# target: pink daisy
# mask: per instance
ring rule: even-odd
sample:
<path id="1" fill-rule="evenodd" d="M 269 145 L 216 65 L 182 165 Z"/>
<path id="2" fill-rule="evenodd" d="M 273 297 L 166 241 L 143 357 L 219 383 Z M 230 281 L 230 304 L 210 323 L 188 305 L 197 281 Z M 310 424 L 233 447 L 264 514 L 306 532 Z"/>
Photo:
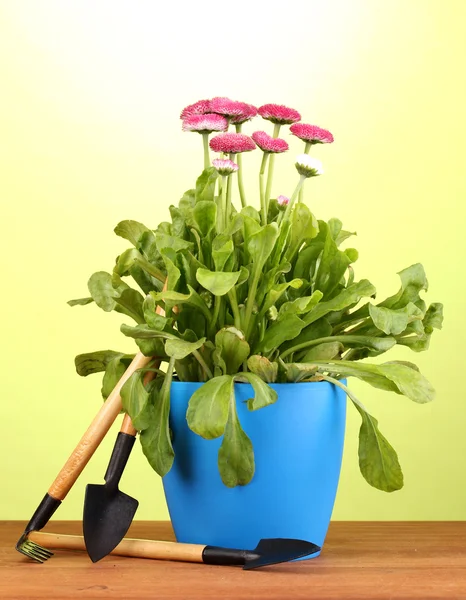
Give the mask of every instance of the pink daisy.
<path id="1" fill-rule="evenodd" d="M 192 131 L 202 133 L 209 133 L 215 131 L 226 131 L 228 128 L 228 122 L 226 118 L 220 115 L 211 113 L 204 114 L 195 114 L 183 119 L 182 126 L 183 131 Z"/>
<path id="2" fill-rule="evenodd" d="M 241 114 L 243 109 L 242 105 L 243 103 L 235 101 L 225 97 L 215 97 L 210 101 L 211 111 L 212 112 L 220 114 L 230 118 L 235 117 Z"/>
<path id="3" fill-rule="evenodd" d="M 289 148 L 288 144 L 285 140 L 278 138 L 274 138 L 269 135 L 263 131 L 257 131 L 252 134 L 252 138 L 259 148 L 265 152 L 270 153 L 279 153 L 287 151 Z"/>
<path id="4" fill-rule="evenodd" d="M 283 105 L 273 104 L 265 104 L 258 109 L 259 115 L 265 119 L 269 120 L 274 123 L 282 125 L 294 123 L 300 120 L 301 116 L 299 112 Z"/>
<path id="5" fill-rule="evenodd" d="M 324 143 L 332 143 L 334 139 L 333 135 L 327 130 L 321 128 L 317 126 L 307 124 L 299 123 L 291 125 L 290 130 L 292 134 L 304 141 L 311 144 Z"/>
<path id="6" fill-rule="evenodd" d="M 183 120 L 193 115 L 197 115 L 212 112 L 210 109 L 210 100 L 203 99 L 205 100 L 200 100 L 193 104 L 189 105 L 182 110 L 180 117 Z"/>
<path id="7" fill-rule="evenodd" d="M 210 148 L 216 152 L 232 153 L 234 154 L 254 150 L 256 146 L 253 140 L 248 135 L 237 133 L 222 133 L 217 135 L 210 140 Z"/>
<path id="8" fill-rule="evenodd" d="M 238 171 L 239 167 L 237 164 L 230 160 L 226 159 L 215 159 L 211 162 L 220 175 L 225 176 Z"/>
<path id="9" fill-rule="evenodd" d="M 242 112 L 235 117 L 232 118 L 231 121 L 232 124 L 238 125 L 250 120 L 256 116 L 257 116 L 258 112 L 257 108 L 253 105 L 241 102 L 242 108 Z"/>
<path id="10" fill-rule="evenodd" d="M 280 206 L 287 206 L 289 203 L 290 199 L 287 197 L 283 195 L 281 195 L 277 197 L 277 201 Z"/>

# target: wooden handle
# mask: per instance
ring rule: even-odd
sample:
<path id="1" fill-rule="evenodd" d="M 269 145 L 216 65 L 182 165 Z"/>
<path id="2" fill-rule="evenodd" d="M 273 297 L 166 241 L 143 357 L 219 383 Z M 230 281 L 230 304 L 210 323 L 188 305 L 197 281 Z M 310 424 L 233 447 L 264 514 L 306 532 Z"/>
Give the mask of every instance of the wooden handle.
<path id="1" fill-rule="evenodd" d="M 129 435 L 136 436 L 138 431 L 133 427 L 132 423 L 131 418 L 127 413 L 123 420 L 123 422 L 120 431 L 121 433 L 125 433 Z M 155 377 L 156 373 L 150 371 L 145 374 L 144 379 L 144 384 L 148 383 Z M 164 310 L 159 304 L 156 308 L 156 313 L 162 316 L 166 315 Z M 166 291 L 168 283 L 168 279 L 164 283 L 163 291 Z M 160 366 L 160 360 L 155 362 L 154 367 L 157 368 Z"/>
<path id="2" fill-rule="evenodd" d="M 122 409 L 120 392 L 123 385 L 135 371 L 146 366 L 151 359 L 138 352 L 101 408 L 69 458 L 48 490 L 49 495 L 58 500 L 63 500 L 110 428 Z"/>
<path id="3" fill-rule="evenodd" d="M 116 548 L 110 554 L 131 557 L 181 561 L 203 563 L 202 555 L 205 545 L 188 544 L 172 542 L 134 539 L 128 538 L 124 538 Z M 30 540 L 51 549 L 85 550 L 84 538 L 80 536 L 47 533 L 32 531 L 28 536 Z"/>

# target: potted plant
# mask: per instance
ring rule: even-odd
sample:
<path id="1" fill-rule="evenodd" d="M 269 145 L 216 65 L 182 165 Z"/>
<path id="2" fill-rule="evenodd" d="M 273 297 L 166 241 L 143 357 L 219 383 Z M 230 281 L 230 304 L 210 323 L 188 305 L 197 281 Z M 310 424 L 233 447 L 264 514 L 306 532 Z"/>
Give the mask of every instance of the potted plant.
<path id="1" fill-rule="evenodd" d="M 359 466 L 367 483 L 388 493 L 403 487 L 403 477 L 396 452 L 379 430 L 378 423 L 346 385 L 348 377 L 356 377 L 377 388 L 401 394 L 418 403 L 431 401 L 435 392 L 412 362 L 371 360 L 399 344 L 418 352 L 427 349 L 433 329 L 442 326 L 442 304 L 426 304 L 420 294 L 428 288 L 423 266 L 417 263 L 400 272 L 401 287 L 394 295 L 376 303 L 376 287 L 366 279 L 356 280 L 352 265 L 358 258 L 357 250 L 341 247 L 351 235 L 338 219 L 317 220 L 302 199 L 306 181 L 322 174 L 322 164 L 310 155 L 313 145 L 334 142 L 331 132 L 302 122 L 298 111 L 273 103 L 257 108 L 225 98 L 213 98 L 186 107 L 181 114 L 183 130 L 201 134 L 204 152 L 204 168 L 193 189 L 186 191 L 177 205 L 170 206 L 171 219 L 153 229 L 131 219 L 117 224 L 115 233 L 133 244 L 117 258 L 112 272 L 95 272 L 88 281 L 89 297 L 69 302 L 74 305 L 94 302 L 105 311 L 115 310 L 136 321 L 122 324 L 121 333 L 134 339 L 140 351 L 155 361 L 132 375 L 122 390 L 123 405 L 139 432 L 142 449 L 152 467 L 163 479 L 169 509 L 178 541 L 251 548 L 262 537 L 304 537 L 322 546 L 329 523 L 338 483 L 344 439 L 347 396 L 362 418 L 359 436 Z M 108 350 L 76 356 L 78 374 L 104 371 L 102 393 L 106 398 L 134 356 Z M 272 188 L 276 155 L 288 151 L 288 142 L 280 136 L 288 130 L 305 146 L 294 162 L 298 183 L 290 197 L 273 195 Z M 258 190 L 245 190 L 242 175 L 243 152 L 261 152 Z M 263 130 L 247 135 L 241 129 L 258 116 L 274 126 L 271 135 Z M 155 369 L 158 377 L 144 384 L 144 372 Z M 156 369 L 155 357 L 167 364 L 166 370 Z M 211 163 L 211 151 L 218 155 Z"/>

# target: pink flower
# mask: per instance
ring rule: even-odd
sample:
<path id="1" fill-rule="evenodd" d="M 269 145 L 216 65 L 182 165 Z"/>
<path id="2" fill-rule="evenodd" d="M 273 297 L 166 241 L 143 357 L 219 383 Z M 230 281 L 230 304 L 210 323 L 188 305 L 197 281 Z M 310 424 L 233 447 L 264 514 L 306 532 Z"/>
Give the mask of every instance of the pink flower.
<path id="1" fill-rule="evenodd" d="M 232 124 L 238 125 L 250 120 L 256 116 L 257 116 L 258 112 L 257 108 L 253 105 L 241 102 L 242 112 L 235 117 L 232 118 L 231 121 Z"/>
<path id="2" fill-rule="evenodd" d="M 304 141 L 311 144 L 324 143 L 332 143 L 334 139 L 333 135 L 327 130 L 321 128 L 317 126 L 306 124 L 298 123 L 291 126 L 290 130 L 292 134 Z"/>
<path id="3" fill-rule="evenodd" d="M 287 206 L 289 203 L 290 199 L 287 197 L 283 195 L 279 195 L 281 196 L 278 196 L 277 201 L 280 206 Z"/>
<path id="4" fill-rule="evenodd" d="M 211 113 L 204 114 L 195 114 L 183 119 L 182 126 L 183 131 L 192 131 L 202 133 L 209 133 L 215 131 L 226 131 L 228 128 L 228 122 L 226 118 L 220 115 Z"/>
<path id="5" fill-rule="evenodd" d="M 301 116 L 299 112 L 291 108 L 289 108 L 283 105 L 273 104 L 265 104 L 258 109 L 259 115 L 265 119 L 269 120 L 274 123 L 282 125 L 294 123 L 300 120 Z"/>
<path id="6" fill-rule="evenodd" d="M 239 115 L 242 111 L 242 107 L 240 102 L 234 101 L 228 98 L 224 97 L 214 97 L 210 102 L 211 112 L 217 113 L 223 115 L 227 117 L 234 117 Z"/>
<path id="7" fill-rule="evenodd" d="M 239 167 L 237 164 L 230 160 L 226 159 L 215 159 L 211 162 L 220 175 L 225 176 L 238 171 Z"/>
<path id="8" fill-rule="evenodd" d="M 180 117 L 183 120 L 193 115 L 197 115 L 212 112 L 210 109 L 210 100 L 200 100 L 195 103 L 190 105 L 189 105 L 182 110 Z"/>
<path id="9" fill-rule="evenodd" d="M 279 138 L 274 138 L 269 135 L 263 131 L 257 131 L 252 134 L 252 138 L 259 148 L 265 152 L 270 153 L 279 153 L 284 152 L 289 149 L 288 143 L 284 140 Z"/>
<path id="10" fill-rule="evenodd" d="M 217 135 L 210 140 L 210 148 L 216 152 L 232 153 L 234 154 L 254 150 L 256 146 L 253 140 L 248 135 L 237 133 L 222 133 Z"/>

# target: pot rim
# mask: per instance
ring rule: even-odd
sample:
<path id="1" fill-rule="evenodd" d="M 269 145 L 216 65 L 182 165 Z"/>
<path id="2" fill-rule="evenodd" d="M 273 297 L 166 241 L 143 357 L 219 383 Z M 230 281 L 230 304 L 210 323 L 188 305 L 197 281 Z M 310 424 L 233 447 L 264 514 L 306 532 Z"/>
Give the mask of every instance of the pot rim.
<path id="1" fill-rule="evenodd" d="M 326 381 L 314 381 L 310 382 L 297 382 L 275 383 L 271 383 L 267 384 L 274 388 L 283 389 L 290 386 L 298 385 L 303 388 L 313 388 L 325 384 L 329 386 L 336 387 L 333 383 Z M 199 387 L 207 382 L 199 382 L 195 381 L 185 382 L 180 381 L 174 378 L 172 381 L 171 385 L 174 385 L 179 388 L 184 387 L 188 388 Z M 250 383 L 242 382 L 235 382 L 234 386 L 248 386 L 252 387 Z M 338 380 L 345 385 L 347 385 L 347 380 L 345 379 Z"/>

